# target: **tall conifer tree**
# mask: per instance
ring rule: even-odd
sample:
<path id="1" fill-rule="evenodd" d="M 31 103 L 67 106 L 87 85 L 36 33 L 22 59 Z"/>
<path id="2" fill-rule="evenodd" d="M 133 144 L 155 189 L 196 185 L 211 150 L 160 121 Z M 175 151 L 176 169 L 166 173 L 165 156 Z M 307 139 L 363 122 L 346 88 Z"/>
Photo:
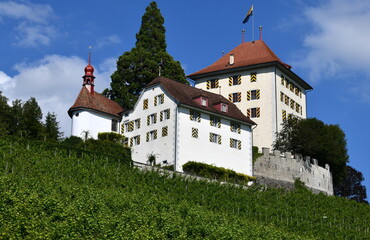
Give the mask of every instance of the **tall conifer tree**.
<path id="1" fill-rule="evenodd" d="M 136 44 L 134 48 L 120 56 L 117 62 L 117 70 L 111 75 L 111 90 L 105 90 L 105 95 L 109 95 L 111 99 L 116 100 L 123 108 L 132 108 L 134 105 L 144 86 L 156 77 L 160 75 L 183 83 L 187 83 L 184 71 L 181 66 L 180 62 L 174 60 L 167 52 L 167 46 L 165 38 L 165 34 L 164 19 L 157 6 L 156 2 L 151 2 L 143 16 L 140 30 L 136 35 Z"/>

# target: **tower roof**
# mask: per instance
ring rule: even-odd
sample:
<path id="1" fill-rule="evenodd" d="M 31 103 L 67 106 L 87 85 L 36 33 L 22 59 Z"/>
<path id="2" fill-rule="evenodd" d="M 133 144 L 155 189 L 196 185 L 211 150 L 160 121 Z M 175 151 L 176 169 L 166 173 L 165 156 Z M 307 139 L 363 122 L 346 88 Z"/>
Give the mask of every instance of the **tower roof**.
<path id="1" fill-rule="evenodd" d="M 291 77 L 301 84 L 303 88 L 307 90 L 313 88 L 297 75 L 291 71 L 291 66 L 281 61 L 279 57 L 271 50 L 263 40 L 254 41 L 242 43 L 226 54 L 209 66 L 187 76 L 194 80 L 207 76 L 213 75 L 225 72 L 231 72 L 238 71 L 242 69 L 253 69 L 263 65 L 273 64 L 279 67 L 283 72 Z"/>
<path id="2" fill-rule="evenodd" d="M 96 92 L 95 91 L 92 95 L 86 87 L 82 87 L 82 88 L 75 102 L 70 108 L 68 111 L 69 116 L 72 117 L 73 112 L 76 110 L 82 109 L 86 109 L 96 111 L 103 113 L 104 113 L 118 117 L 122 117 L 120 115 L 124 110 L 118 103 Z"/>
<path id="3" fill-rule="evenodd" d="M 206 73 L 224 70 L 253 65 L 272 62 L 278 62 L 288 68 L 292 68 L 287 64 L 283 63 L 275 53 L 268 47 L 264 41 L 260 40 L 255 41 L 242 43 L 229 52 L 223 56 L 218 60 L 209 66 L 201 70 L 196 72 L 189 75 L 190 79 L 193 76 Z M 234 55 L 234 64 L 229 64 L 230 55 Z"/>
<path id="4" fill-rule="evenodd" d="M 171 95 L 179 104 L 183 104 L 192 107 L 200 109 L 217 114 L 221 115 L 241 121 L 242 121 L 250 125 L 256 125 L 253 121 L 244 115 L 234 103 L 232 103 L 222 96 L 221 95 L 202 90 L 164 77 L 158 77 L 153 80 L 144 87 L 147 88 L 154 85 L 159 84 L 165 89 L 167 93 Z M 206 106 L 200 105 L 200 104 L 193 100 L 200 96 L 208 98 L 209 104 Z M 223 112 L 216 108 L 214 104 L 221 103 L 219 102 L 227 103 L 228 107 L 228 112 Z"/>

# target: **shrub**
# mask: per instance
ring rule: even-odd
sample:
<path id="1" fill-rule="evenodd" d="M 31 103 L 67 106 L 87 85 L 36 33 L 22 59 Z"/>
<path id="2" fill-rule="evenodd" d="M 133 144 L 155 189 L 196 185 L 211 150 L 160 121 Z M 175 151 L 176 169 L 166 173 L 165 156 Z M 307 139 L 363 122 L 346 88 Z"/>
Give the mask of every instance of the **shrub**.
<path id="1" fill-rule="evenodd" d="M 111 132 L 102 132 L 98 133 L 98 139 L 100 140 L 113 142 L 117 143 L 121 143 L 123 142 L 125 137 L 122 135 L 117 133 Z"/>
<path id="2" fill-rule="evenodd" d="M 214 179 L 221 181 L 225 181 L 244 185 L 245 184 L 256 179 L 255 177 L 250 176 L 240 173 L 238 173 L 232 170 L 214 166 L 203 163 L 196 162 L 190 161 L 183 165 L 183 171 L 187 173 L 194 174 L 203 177 Z"/>

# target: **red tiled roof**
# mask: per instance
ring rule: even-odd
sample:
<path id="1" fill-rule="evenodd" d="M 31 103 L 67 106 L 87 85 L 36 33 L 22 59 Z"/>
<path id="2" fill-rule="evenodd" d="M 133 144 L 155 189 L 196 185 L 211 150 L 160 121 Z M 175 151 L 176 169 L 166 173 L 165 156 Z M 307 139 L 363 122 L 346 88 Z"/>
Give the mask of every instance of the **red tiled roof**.
<path id="1" fill-rule="evenodd" d="M 112 115 L 119 117 L 121 117 L 120 112 L 121 114 L 124 110 L 118 103 L 96 92 L 95 91 L 92 95 L 86 87 L 82 87 L 82 88 L 75 102 L 68 111 L 69 116 L 72 117 L 72 115 L 73 111 L 81 108 L 90 109 L 104 113 Z"/>
<path id="2" fill-rule="evenodd" d="M 290 66 L 282 62 L 272 50 L 261 40 L 255 40 L 257 41 L 247 42 L 243 43 L 238 46 L 223 56 L 218 60 L 216 62 L 205 68 L 189 75 L 190 78 L 195 75 L 224 70 L 253 65 L 272 62 L 279 62 L 288 68 L 292 68 Z M 230 65 L 229 62 L 230 56 L 232 53 L 234 56 L 234 64 Z"/>
<path id="3" fill-rule="evenodd" d="M 222 115 L 241 121 L 245 122 L 251 125 L 256 125 L 253 121 L 245 116 L 239 109 L 236 105 L 230 102 L 225 98 L 223 96 L 206 91 L 184 84 L 178 82 L 164 77 L 157 77 L 146 86 L 146 88 L 154 85 L 159 84 L 174 98 L 175 98 L 178 103 L 204 110 L 221 115 Z M 193 99 L 200 96 L 207 97 L 208 99 L 208 106 L 202 106 Z M 216 108 L 214 104 L 220 103 L 220 101 L 228 104 L 228 112 L 223 112 Z"/>

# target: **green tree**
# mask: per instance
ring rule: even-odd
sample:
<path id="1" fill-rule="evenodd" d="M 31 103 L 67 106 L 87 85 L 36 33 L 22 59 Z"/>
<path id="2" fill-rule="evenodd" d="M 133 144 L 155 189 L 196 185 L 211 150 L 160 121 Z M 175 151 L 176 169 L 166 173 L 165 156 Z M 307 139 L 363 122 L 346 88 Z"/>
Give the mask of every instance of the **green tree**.
<path id="1" fill-rule="evenodd" d="M 8 100 L 4 95 L 3 97 L 1 90 L 0 93 L 0 136 L 5 135 L 7 135 L 9 131 L 9 124 L 11 120 L 11 107 L 7 104 Z"/>
<path id="2" fill-rule="evenodd" d="M 167 52 L 167 46 L 165 36 L 164 19 L 157 6 L 156 2 L 151 2 L 142 17 L 142 22 L 140 30 L 136 35 L 136 44 L 134 48 L 120 56 L 117 62 L 117 70 L 111 76 L 111 90 L 105 90 L 103 94 L 118 102 L 123 108 L 132 108 L 136 102 L 144 86 L 156 77 L 160 75 L 183 83 L 187 83 L 184 71 L 181 66 L 180 62 L 174 60 Z"/>
<path id="3" fill-rule="evenodd" d="M 56 115 L 57 114 L 48 112 L 45 119 L 44 130 L 45 138 L 50 141 L 57 141 L 61 139 L 63 134 L 63 133 L 58 130 L 60 130 L 59 123 L 57 120 Z"/>
<path id="4" fill-rule="evenodd" d="M 22 123 L 23 108 L 23 104 L 21 100 L 19 99 L 17 99 L 12 102 L 12 106 L 10 112 L 10 113 L 9 134 L 12 135 L 20 136 L 24 136 L 24 132 L 22 130 L 21 121 Z"/>
<path id="5" fill-rule="evenodd" d="M 334 191 L 335 195 L 348 198 L 356 201 L 360 203 L 369 203 L 365 200 L 367 199 L 366 188 L 366 187 L 361 184 L 364 179 L 363 174 L 350 166 L 346 166 L 346 176 L 342 183 L 334 188 Z"/>
<path id="6" fill-rule="evenodd" d="M 22 110 L 21 129 L 22 130 L 26 133 L 26 137 L 34 139 L 37 139 L 41 138 L 43 131 L 43 125 L 41 121 L 42 119 L 42 112 L 35 98 L 31 97 L 28 101 L 24 103 Z"/>
<path id="7" fill-rule="evenodd" d="M 333 174 L 333 180 L 334 186 L 338 186 L 345 177 L 345 169 L 348 158 L 345 135 L 344 133 L 338 125 L 328 125 L 315 118 L 304 119 L 292 118 L 285 122 L 281 131 L 277 135 L 277 137 L 273 145 L 274 149 L 282 151 L 289 151 L 296 154 L 301 154 L 305 156 L 309 156 L 318 160 L 319 165 L 324 166 L 328 163 Z"/>

